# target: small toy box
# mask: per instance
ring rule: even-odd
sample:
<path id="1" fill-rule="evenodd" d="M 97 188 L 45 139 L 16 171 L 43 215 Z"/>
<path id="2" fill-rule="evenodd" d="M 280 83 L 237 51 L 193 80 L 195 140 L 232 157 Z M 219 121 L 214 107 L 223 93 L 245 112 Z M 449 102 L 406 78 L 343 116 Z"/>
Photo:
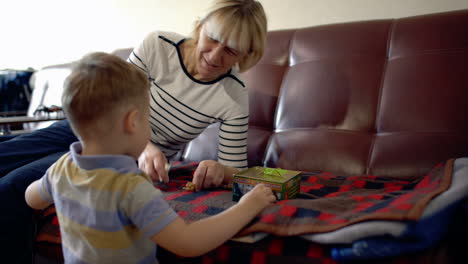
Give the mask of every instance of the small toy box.
<path id="1" fill-rule="evenodd" d="M 242 196 L 244 194 L 251 190 L 257 184 L 262 183 L 271 188 L 276 196 L 277 200 L 292 199 L 299 193 L 300 187 L 300 171 L 294 171 L 277 168 L 269 168 L 256 166 L 258 167 L 252 167 L 233 175 L 233 182 L 232 186 L 233 194 L 233 201 L 238 201 Z"/>

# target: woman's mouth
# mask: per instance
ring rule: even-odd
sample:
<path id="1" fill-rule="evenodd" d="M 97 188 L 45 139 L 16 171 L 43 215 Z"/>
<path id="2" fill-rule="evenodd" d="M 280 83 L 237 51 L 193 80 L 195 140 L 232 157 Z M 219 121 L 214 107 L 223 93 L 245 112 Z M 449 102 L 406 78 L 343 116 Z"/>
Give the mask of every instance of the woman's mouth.
<path id="1" fill-rule="evenodd" d="M 215 69 L 219 68 L 219 66 L 209 63 L 204 57 L 203 59 L 205 63 L 206 67 L 206 68 L 211 69 Z"/>

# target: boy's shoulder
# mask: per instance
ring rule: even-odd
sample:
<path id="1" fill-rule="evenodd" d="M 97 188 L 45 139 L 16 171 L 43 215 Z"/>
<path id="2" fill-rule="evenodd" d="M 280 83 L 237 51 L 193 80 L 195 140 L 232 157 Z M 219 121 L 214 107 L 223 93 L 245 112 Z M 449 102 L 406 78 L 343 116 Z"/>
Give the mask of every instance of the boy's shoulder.
<path id="1" fill-rule="evenodd" d="M 70 152 L 66 152 L 68 153 L 63 154 L 57 161 L 53 163 L 49 169 L 50 170 L 60 170 L 67 166 L 68 166 L 73 162 L 71 156 Z"/>
<path id="2" fill-rule="evenodd" d="M 106 178 L 113 179 L 112 181 L 122 182 L 124 184 L 138 184 L 144 182 L 152 183 L 151 178 L 142 171 L 136 167 L 127 167 L 123 166 L 118 168 L 109 167 L 105 166 L 103 167 L 85 168 L 79 166 L 81 165 L 74 160 L 73 153 L 67 152 L 59 158 L 56 162 L 51 165 L 49 169 L 49 173 L 58 172 L 62 172 L 65 170 L 70 173 L 79 173 L 90 174 L 96 176 L 105 176 Z M 89 158 L 87 161 L 90 162 Z"/>
<path id="3" fill-rule="evenodd" d="M 121 171 L 110 168 L 100 168 L 95 170 L 90 173 L 91 177 L 94 177 L 94 181 L 102 183 L 107 182 L 108 186 L 112 186 L 111 190 L 120 192 L 124 194 L 136 192 L 140 192 L 138 190 L 146 189 L 150 188 L 153 189 L 155 188 L 150 178 L 146 174 L 141 171 L 137 171 L 133 170 L 129 171 Z"/>
<path id="4" fill-rule="evenodd" d="M 152 182 L 150 179 L 145 173 L 141 172 L 131 172 L 123 173 L 115 172 L 118 174 L 116 178 L 116 181 L 120 182 L 123 186 L 131 187 L 133 188 L 140 184 L 151 184 L 152 186 Z"/>

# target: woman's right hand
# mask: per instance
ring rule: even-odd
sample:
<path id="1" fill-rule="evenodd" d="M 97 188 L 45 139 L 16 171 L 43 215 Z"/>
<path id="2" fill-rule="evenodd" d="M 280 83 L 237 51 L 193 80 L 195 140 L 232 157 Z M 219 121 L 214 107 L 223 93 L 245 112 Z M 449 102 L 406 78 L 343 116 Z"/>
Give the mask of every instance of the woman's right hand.
<path id="1" fill-rule="evenodd" d="M 161 181 L 168 182 L 169 178 L 165 166 L 167 164 L 167 160 L 165 156 L 160 149 L 150 142 L 149 141 L 144 150 L 138 159 L 138 164 L 139 168 L 145 172 L 146 174 L 150 176 L 153 181 Z"/>
<path id="2" fill-rule="evenodd" d="M 243 195 L 239 201 L 239 203 L 250 203 L 250 205 L 256 207 L 251 209 L 258 211 L 256 212 L 259 212 L 269 205 L 274 203 L 276 201 L 276 197 L 273 193 L 272 189 L 263 184 L 257 184 L 253 189 Z"/>

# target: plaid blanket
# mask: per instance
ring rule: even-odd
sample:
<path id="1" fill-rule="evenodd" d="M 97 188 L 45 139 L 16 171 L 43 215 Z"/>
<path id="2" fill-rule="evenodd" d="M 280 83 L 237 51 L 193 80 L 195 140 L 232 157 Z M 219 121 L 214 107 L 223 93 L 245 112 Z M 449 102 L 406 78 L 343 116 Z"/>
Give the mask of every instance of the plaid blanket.
<path id="1" fill-rule="evenodd" d="M 434 167 L 428 174 L 421 178 L 413 181 L 398 180 L 370 175 L 354 176 L 339 176 L 324 172 L 316 173 L 302 172 L 301 177 L 301 192 L 298 199 L 279 201 L 266 209 L 238 235 L 243 235 L 255 232 L 265 232 L 282 236 L 290 236 L 308 233 L 329 232 L 348 225 L 367 220 L 417 220 L 421 215 L 427 203 L 435 196 L 448 189 L 451 183 L 453 160 L 449 160 Z M 182 189 L 186 182 L 191 181 L 193 172 L 198 164 L 194 163 L 187 164 L 175 163 L 170 174 L 172 181 L 167 184 L 157 183 L 156 187 L 163 191 L 166 199 L 179 215 L 188 221 L 193 221 L 216 214 L 233 205 L 231 190 L 219 189 L 195 192 L 187 191 Z"/>
<path id="2" fill-rule="evenodd" d="M 280 201 L 266 209 L 237 235 L 241 236 L 254 232 L 266 232 L 284 237 L 271 236 L 252 244 L 229 241 L 220 247 L 199 258 L 189 259 L 182 259 L 162 249 L 158 250 L 158 259 L 163 263 L 231 263 L 234 259 L 238 263 L 282 263 L 286 262 L 303 263 L 336 263 L 329 255 L 329 247 L 301 239 L 295 235 L 307 233 L 327 232 L 365 220 L 417 220 L 430 200 L 450 187 L 453 165 L 453 159 L 435 166 L 426 176 L 414 181 L 407 181 L 367 175 L 345 177 L 323 172 L 302 172 L 301 177 L 301 193 L 297 199 Z M 172 164 L 170 175 L 171 179 L 170 183 L 156 183 L 155 187 L 162 190 L 167 201 L 185 221 L 193 221 L 216 214 L 233 205 L 231 190 L 218 189 L 196 192 L 186 191 L 182 189 L 191 179 L 197 163 L 176 163 Z M 39 232 L 35 240 L 40 243 L 55 244 L 59 249 L 61 241 L 59 227 L 54 205 L 52 206 L 36 214 Z M 387 263 L 397 263 L 407 257 L 388 259 Z M 416 264 L 417 255 L 414 259 Z"/>

